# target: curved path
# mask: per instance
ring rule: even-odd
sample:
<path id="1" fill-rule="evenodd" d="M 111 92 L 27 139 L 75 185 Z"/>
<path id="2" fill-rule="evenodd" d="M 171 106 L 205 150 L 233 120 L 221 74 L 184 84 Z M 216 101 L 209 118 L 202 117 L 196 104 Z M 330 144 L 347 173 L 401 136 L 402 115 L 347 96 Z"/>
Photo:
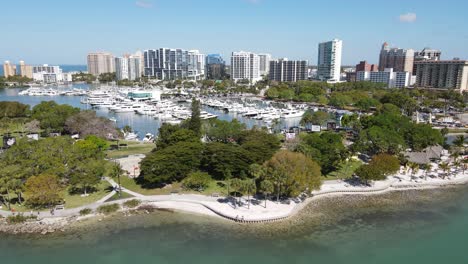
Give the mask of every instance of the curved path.
<path id="1" fill-rule="evenodd" d="M 443 186 L 459 184 L 464 184 L 468 182 L 468 175 L 460 172 L 457 176 L 451 179 L 430 179 L 418 182 L 413 181 L 406 175 L 399 175 L 390 177 L 386 181 L 376 182 L 371 187 L 359 185 L 353 186 L 341 181 L 327 181 L 322 185 L 321 190 L 312 192 L 312 197 L 308 198 L 302 202 L 276 203 L 272 201 L 264 201 L 255 199 L 251 199 L 250 205 L 244 197 L 241 198 L 242 202 L 240 207 L 234 202 L 234 198 L 227 199 L 223 197 L 219 198 L 201 195 L 187 194 L 161 195 L 147 196 L 122 188 L 122 191 L 135 197 L 109 202 L 104 202 L 117 193 L 114 191 L 99 201 L 81 207 L 56 211 L 54 215 L 49 212 L 41 212 L 38 218 L 60 218 L 78 216 L 81 209 L 88 208 L 94 210 L 104 204 L 122 204 L 126 201 L 133 199 L 137 199 L 146 204 L 150 204 L 160 208 L 165 208 L 186 211 L 213 216 L 217 216 L 229 220 L 248 223 L 271 222 L 285 219 L 293 215 L 299 211 L 310 202 L 318 198 L 330 195 L 357 194 L 368 194 L 379 193 L 397 190 L 433 188 Z M 12 215 L 12 212 L 0 210 L 0 215 L 4 217 Z M 111 179 L 105 178 L 116 190 L 118 188 L 117 184 Z M 31 213 L 26 213 L 23 215 L 28 215 Z"/>

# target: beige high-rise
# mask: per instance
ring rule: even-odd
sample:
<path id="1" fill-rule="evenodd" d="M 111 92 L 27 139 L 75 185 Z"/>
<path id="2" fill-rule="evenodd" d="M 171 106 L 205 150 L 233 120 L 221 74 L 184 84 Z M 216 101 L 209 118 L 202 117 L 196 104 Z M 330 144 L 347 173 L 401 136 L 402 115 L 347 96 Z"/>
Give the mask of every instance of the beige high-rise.
<path id="1" fill-rule="evenodd" d="M 16 65 L 10 64 L 10 62 L 9 61 L 5 61 L 3 65 L 4 75 L 5 78 L 8 78 L 10 76 L 15 76 L 16 74 Z"/>
<path id="2" fill-rule="evenodd" d="M 20 61 L 20 74 L 22 77 L 26 77 L 32 79 L 33 79 L 33 67 L 29 65 L 26 65 L 24 61 Z"/>
<path id="3" fill-rule="evenodd" d="M 409 72 L 412 74 L 413 70 L 414 58 L 414 50 L 410 49 L 405 50 L 407 49 L 391 48 L 389 47 L 388 43 L 384 43 L 381 50 L 380 54 L 379 67 L 379 71 L 384 71 L 385 69 L 392 68 L 396 72 Z"/>
<path id="4" fill-rule="evenodd" d="M 99 52 L 95 53 L 89 53 L 87 57 L 88 71 L 89 73 L 94 75 L 97 76 L 103 73 L 111 73 L 115 72 L 115 64 L 114 57 L 111 53 L 103 52 Z"/>

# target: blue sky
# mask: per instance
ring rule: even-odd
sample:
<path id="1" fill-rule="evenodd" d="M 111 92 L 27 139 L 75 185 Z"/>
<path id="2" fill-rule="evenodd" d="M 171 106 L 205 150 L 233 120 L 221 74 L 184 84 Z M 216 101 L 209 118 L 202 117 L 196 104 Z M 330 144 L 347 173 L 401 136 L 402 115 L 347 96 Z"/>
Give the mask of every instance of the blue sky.
<path id="1" fill-rule="evenodd" d="M 205 53 L 220 53 L 227 58 L 231 51 L 240 50 L 271 53 L 275 57 L 287 57 L 291 59 L 306 59 L 316 65 L 318 42 L 338 38 L 344 41 L 343 64 L 355 64 L 364 59 L 374 63 L 378 63 L 378 54 L 381 44 L 386 41 L 401 48 L 421 49 L 426 46 L 441 49 L 443 58 L 448 59 L 455 57 L 468 58 L 468 20 L 465 15 L 468 5 L 468 1 L 452 0 L 439 1 L 431 0 L 399 0 L 387 1 L 353 0 L 192 0 L 10 0 L 0 3 L 0 12 L 3 24 L 0 40 L 0 61 L 8 60 L 16 62 L 22 59 L 31 64 L 86 64 L 86 53 L 94 51 L 109 51 L 117 55 L 144 49 L 164 47 L 191 49 L 198 49 Z"/>

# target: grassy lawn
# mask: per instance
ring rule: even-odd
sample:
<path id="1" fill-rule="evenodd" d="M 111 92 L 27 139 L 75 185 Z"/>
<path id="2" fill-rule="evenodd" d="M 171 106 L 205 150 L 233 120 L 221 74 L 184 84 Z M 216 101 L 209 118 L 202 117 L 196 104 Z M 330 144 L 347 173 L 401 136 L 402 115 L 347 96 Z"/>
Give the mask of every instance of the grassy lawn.
<path id="1" fill-rule="evenodd" d="M 85 197 L 81 197 L 81 194 L 77 194 L 71 195 L 66 189 L 63 193 L 65 202 L 65 208 L 67 209 L 74 208 L 86 205 L 86 204 L 90 204 L 99 200 L 104 197 L 112 191 L 112 188 L 110 184 L 106 181 L 101 181 L 101 182 L 97 187 L 97 191 L 92 193 L 89 193 L 89 196 Z"/>
<path id="2" fill-rule="evenodd" d="M 111 192 L 111 185 L 106 181 L 102 181 L 97 187 L 97 191 L 89 194 L 89 196 L 85 197 L 81 197 L 81 194 L 75 194 L 71 195 L 68 190 L 64 190 L 62 194 L 64 198 L 65 202 L 65 208 L 67 209 L 74 208 L 90 204 L 97 201 L 101 199 Z M 12 208 L 17 212 L 28 212 L 32 210 L 24 205 L 12 204 Z M 7 205 L 2 205 L 2 210 L 8 210 Z"/>
<path id="3" fill-rule="evenodd" d="M 116 201 L 118 200 L 130 198 L 135 197 L 127 193 L 123 192 L 122 191 L 120 198 L 118 193 L 114 194 L 112 197 L 105 201 L 106 202 Z"/>
<path id="4" fill-rule="evenodd" d="M 119 144 L 126 144 L 129 146 L 127 147 L 123 147 L 122 146 L 120 150 L 110 150 L 106 151 L 107 157 L 112 159 L 126 157 L 130 155 L 141 154 L 146 154 L 150 152 L 155 148 L 155 144 L 151 143 L 146 143 L 131 141 L 120 141 Z"/>
<path id="5" fill-rule="evenodd" d="M 225 194 L 227 193 L 227 189 L 224 186 L 224 182 L 220 181 L 212 181 L 206 189 L 201 192 L 191 190 L 187 190 L 183 188 L 181 183 L 173 183 L 169 186 L 164 188 L 159 188 L 149 189 L 143 188 L 134 181 L 134 179 L 127 177 L 121 177 L 121 183 L 123 187 L 132 191 L 145 195 L 167 195 L 174 191 L 185 194 L 199 194 L 210 195 L 214 193 Z"/>
<path id="6" fill-rule="evenodd" d="M 362 161 L 352 160 L 351 160 L 346 163 L 341 165 L 340 169 L 325 176 L 325 180 L 330 180 L 345 179 L 350 178 L 357 169 L 358 167 L 362 165 Z"/>

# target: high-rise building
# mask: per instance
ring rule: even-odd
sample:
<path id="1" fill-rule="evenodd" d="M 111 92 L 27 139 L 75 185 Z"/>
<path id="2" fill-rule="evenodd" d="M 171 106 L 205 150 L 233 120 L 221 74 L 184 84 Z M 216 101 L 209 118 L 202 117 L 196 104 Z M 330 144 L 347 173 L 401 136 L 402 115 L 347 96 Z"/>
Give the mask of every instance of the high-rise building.
<path id="1" fill-rule="evenodd" d="M 252 84 L 253 84 L 261 80 L 261 77 L 259 67 L 260 61 L 258 55 L 250 52 L 241 51 L 239 52 L 232 52 L 231 61 L 231 79 L 236 82 L 243 80 L 248 80 Z"/>
<path id="2" fill-rule="evenodd" d="M 141 58 L 140 56 L 134 57 L 136 56 L 130 56 L 128 59 L 128 72 L 129 80 L 135 80 L 140 79 L 142 74 L 141 69 Z"/>
<path id="3" fill-rule="evenodd" d="M 341 72 L 342 50 L 342 46 L 343 44 L 341 40 L 335 39 L 328 42 L 324 42 L 319 44 L 318 55 L 318 65 L 317 78 L 322 81 L 339 82 L 341 79 Z"/>
<path id="4" fill-rule="evenodd" d="M 270 73 L 270 62 L 272 59 L 271 55 L 266 53 L 264 54 L 258 54 L 259 58 L 259 67 L 260 75 L 264 76 Z"/>
<path id="5" fill-rule="evenodd" d="M 368 81 L 376 83 L 382 83 L 386 84 L 388 88 L 402 88 L 410 86 L 411 76 L 409 72 L 394 72 L 392 68 L 390 68 L 383 71 L 374 72 L 376 71 L 360 71 L 356 72 L 356 81 Z"/>
<path id="6" fill-rule="evenodd" d="M 119 80 L 129 80 L 129 61 L 128 57 L 117 57 L 116 56 L 115 61 L 116 79 Z"/>
<path id="7" fill-rule="evenodd" d="M 270 61 L 269 74 L 269 79 L 273 81 L 284 82 L 294 82 L 307 79 L 307 61 L 290 61 L 286 58 L 282 59 Z"/>
<path id="8" fill-rule="evenodd" d="M 124 55 L 126 56 L 120 57 L 116 57 L 115 59 L 116 79 L 119 80 L 129 80 L 133 81 L 138 79 L 141 77 L 140 70 L 140 59 L 139 57 Z"/>
<path id="9" fill-rule="evenodd" d="M 139 50 L 133 54 L 132 57 L 137 58 L 138 58 L 139 62 L 139 70 L 140 76 L 138 76 L 139 79 L 144 72 L 144 53 L 141 51 Z"/>
<path id="10" fill-rule="evenodd" d="M 9 61 L 5 61 L 3 65 L 4 77 L 7 78 L 10 76 L 15 76 L 16 74 L 16 65 L 11 64 Z"/>
<path id="11" fill-rule="evenodd" d="M 198 50 L 193 50 L 189 51 L 180 49 L 175 49 L 161 48 L 157 50 L 144 50 L 144 58 L 145 70 L 144 72 L 145 76 L 156 78 L 162 80 L 188 79 L 195 80 L 200 80 L 205 78 L 205 55 L 200 53 Z"/>
<path id="12" fill-rule="evenodd" d="M 414 62 L 413 71 L 413 75 L 416 75 L 416 62 L 421 61 L 439 61 L 441 58 L 441 52 L 442 51 L 429 48 L 425 48 L 421 51 L 416 51 L 414 55 Z"/>
<path id="13" fill-rule="evenodd" d="M 22 77 L 26 77 L 30 79 L 33 79 L 33 67 L 29 65 L 26 65 L 24 61 L 20 61 L 20 74 Z"/>
<path id="14" fill-rule="evenodd" d="M 195 80 L 200 80 L 205 79 L 205 63 L 206 59 L 204 54 L 202 54 L 197 50 L 191 50 L 189 51 L 188 52 L 188 79 Z"/>
<path id="15" fill-rule="evenodd" d="M 450 89 L 458 90 L 461 92 L 468 90 L 468 61 L 462 60 L 445 60 L 441 61 L 430 60 L 426 61 L 420 61 L 416 62 L 416 81 L 415 86 L 421 88 Z"/>
<path id="16" fill-rule="evenodd" d="M 355 71 L 358 72 L 362 71 L 369 72 L 373 72 L 378 71 L 378 66 L 374 64 L 370 64 L 366 62 L 368 61 L 361 61 L 360 63 L 356 65 L 356 67 Z"/>
<path id="17" fill-rule="evenodd" d="M 221 56 L 220 54 L 208 54 L 206 58 L 206 75 L 207 79 L 215 80 L 219 80 L 224 79 L 225 75 L 225 62 Z"/>
<path id="18" fill-rule="evenodd" d="M 379 63 L 379 71 L 383 71 L 389 68 L 393 68 L 395 72 L 410 72 L 411 75 L 413 71 L 414 57 L 414 50 L 408 49 L 390 48 L 388 43 L 385 42 L 382 47 L 380 54 Z"/>
<path id="19" fill-rule="evenodd" d="M 103 73 L 111 73 L 115 72 L 115 63 L 114 56 L 110 53 L 102 52 L 98 52 L 96 53 L 89 53 L 87 57 L 88 72 L 93 75 L 98 76 Z"/>

